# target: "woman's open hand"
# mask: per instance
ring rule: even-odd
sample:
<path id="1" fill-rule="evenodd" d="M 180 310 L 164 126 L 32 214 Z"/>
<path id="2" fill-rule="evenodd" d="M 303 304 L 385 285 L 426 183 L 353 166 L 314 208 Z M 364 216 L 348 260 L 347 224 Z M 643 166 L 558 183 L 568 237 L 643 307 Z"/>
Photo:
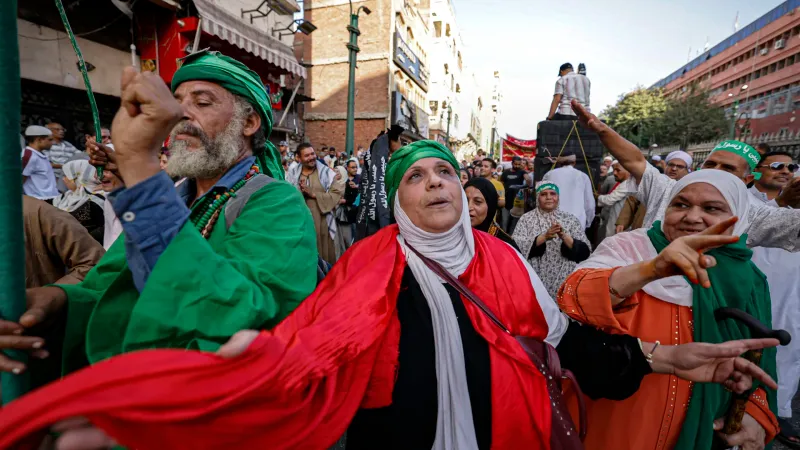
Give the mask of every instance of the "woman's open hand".
<path id="1" fill-rule="evenodd" d="M 774 347 L 779 343 L 777 339 L 745 339 L 716 344 L 698 342 L 655 349 L 653 353 L 653 371 L 660 373 L 670 373 L 689 381 L 723 384 L 727 389 L 739 393 L 744 392 L 751 388 L 754 378 L 770 388 L 777 389 L 777 383 L 757 365 L 739 356 L 750 350 Z"/>

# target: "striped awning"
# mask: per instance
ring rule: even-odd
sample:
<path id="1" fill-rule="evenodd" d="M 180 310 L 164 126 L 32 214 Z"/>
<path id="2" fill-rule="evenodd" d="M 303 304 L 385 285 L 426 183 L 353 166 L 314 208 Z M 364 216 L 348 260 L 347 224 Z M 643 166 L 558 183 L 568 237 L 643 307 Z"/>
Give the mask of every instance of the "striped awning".
<path id="1" fill-rule="evenodd" d="M 301 77 L 306 79 L 306 68 L 299 64 L 295 57 L 292 48 L 269 34 L 256 28 L 248 22 L 234 15 L 223 9 L 211 0 L 193 0 L 202 20 L 202 31 L 216 36 L 272 64 Z"/>

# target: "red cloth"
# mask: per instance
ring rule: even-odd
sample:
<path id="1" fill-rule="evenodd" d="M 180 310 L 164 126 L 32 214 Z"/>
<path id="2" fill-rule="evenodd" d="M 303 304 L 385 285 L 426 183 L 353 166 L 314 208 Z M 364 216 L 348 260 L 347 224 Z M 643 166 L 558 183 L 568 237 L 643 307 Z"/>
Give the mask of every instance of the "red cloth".
<path id="1" fill-rule="evenodd" d="M 396 241 L 397 226 L 391 226 L 352 247 L 336 265 L 314 293 L 271 332 L 264 331 L 240 357 L 226 360 L 209 353 L 174 350 L 147 350 L 114 357 L 22 397 L 0 411 L 0 448 L 35 449 L 37 431 L 61 419 L 83 415 L 127 448 L 147 450 L 152 449 L 298 448 L 327 449 L 339 439 L 359 408 L 389 405 L 398 362 L 399 324 L 395 308 L 406 260 Z M 512 337 L 499 331 L 476 307 L 466 301 L 466 309 L 476 329 L 490 344 L 492 388 L 492 441 L 494 449 L 549 449 L 551 412 L 544 379 Z M 549 330 L 530 283 L 508 281 L 529 279 L 526 271 L 512 247 L 482 232 L 474 231 L 476 256 L 460 279 L 503 319 L 511 332 L 544 339 Z"/>

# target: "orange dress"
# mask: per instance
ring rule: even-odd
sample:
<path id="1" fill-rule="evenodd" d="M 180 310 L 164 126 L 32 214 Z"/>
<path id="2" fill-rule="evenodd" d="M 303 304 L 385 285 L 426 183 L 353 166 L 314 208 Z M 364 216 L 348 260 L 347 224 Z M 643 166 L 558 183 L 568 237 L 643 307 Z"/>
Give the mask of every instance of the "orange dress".
<path id="1" fill-rule="evenodd" d="M 687 410 L 693 383 L 666 374 L 650 374 L 644 378 L 638 391 L 632 396 L 622 401 L 585 399 L 587 403 L 588 432 L 585 444 L 587 450 L 650 450 L 673 449 L 678 439 Z M 612 308 L 608 280 L 615 269 L 582 269 L 573 273 L 561 287 L 557 300 L 562 311 L 577 321 L 591 325 L 610 333 L 629 334 L 647 342 L 659 341 L 664 345 L 675 345 L 693 342 L 692 308 L 663 301 L 641 290 Z M 766 431 L 768 443 L 778 432 L 777 420 L 769 410 L 764 390 L 758 389 L 751 396 L 746 412 L 756 419 Z"/>

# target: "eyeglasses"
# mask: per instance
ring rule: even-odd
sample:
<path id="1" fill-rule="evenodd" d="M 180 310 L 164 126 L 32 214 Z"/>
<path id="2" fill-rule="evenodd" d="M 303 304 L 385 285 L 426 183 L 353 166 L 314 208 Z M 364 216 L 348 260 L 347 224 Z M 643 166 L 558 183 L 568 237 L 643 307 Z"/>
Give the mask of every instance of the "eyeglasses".
<path id="1" fill-rule="evenodd" d="M 668 163 L 667 166 L 669 168 L 681 170 L 686 170 L 687 168 L 687 166 L 673 163 Z"/>
<path id="2" fill-rule="evenodd" d="M 768 165 L 762 165 L 758 166 L 759 168 L 768 167 L 772 170 L 777 171 L 783 170 L 786 166 L 790 172 L 794 173 L 800 168 L 800 164 L 790 163 L 775 162 Z"/>

